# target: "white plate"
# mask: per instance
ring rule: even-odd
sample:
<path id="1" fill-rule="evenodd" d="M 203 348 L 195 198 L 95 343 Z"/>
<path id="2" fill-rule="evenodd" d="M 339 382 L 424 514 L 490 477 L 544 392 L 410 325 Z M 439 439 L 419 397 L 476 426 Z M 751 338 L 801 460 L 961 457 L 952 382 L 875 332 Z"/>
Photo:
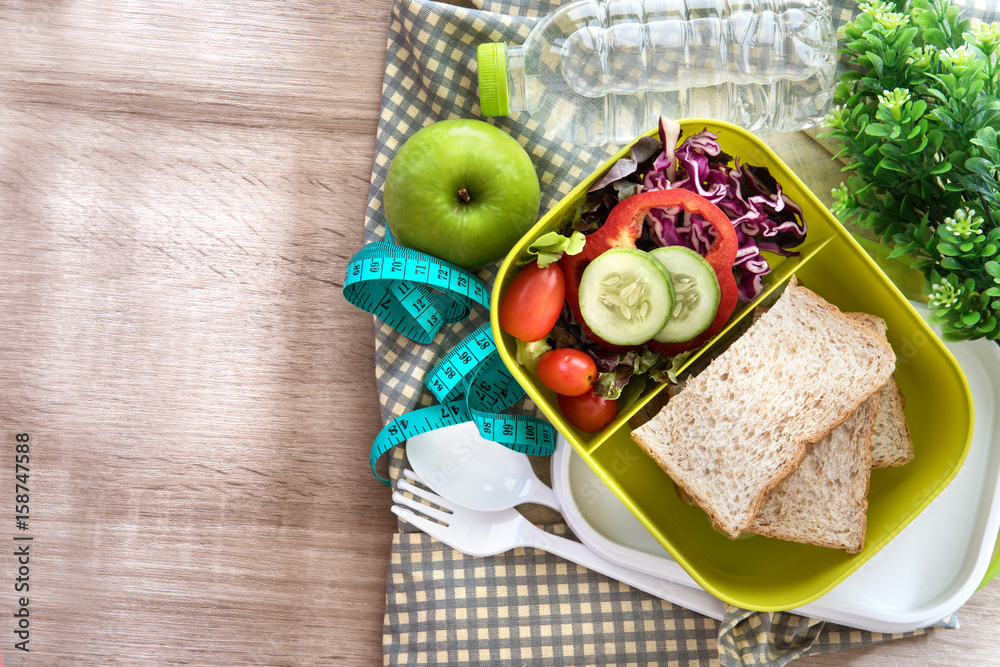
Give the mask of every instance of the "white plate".
<path id="1" fill-rule="evenodd" d="M 1000 346 L 987 340 L 947 345 L 967 375 L 976 410 L 973 437 L 969 453 L 958 475 L 931 505 L 873 558 L 821 599 L 793 612 L 874 632 L 905 632 L 933 624 L 959 608 L 972 596 L 986 574 L 1000 527 L 1000 447 L 996 447 L 998 397 L 1000 393 Z M 553 485 L 568 525 L 585 544 L 607 558 L 651 574 L 696 587 L 696 583 L 617 498 L 561 435 L 552 462 Z"/>

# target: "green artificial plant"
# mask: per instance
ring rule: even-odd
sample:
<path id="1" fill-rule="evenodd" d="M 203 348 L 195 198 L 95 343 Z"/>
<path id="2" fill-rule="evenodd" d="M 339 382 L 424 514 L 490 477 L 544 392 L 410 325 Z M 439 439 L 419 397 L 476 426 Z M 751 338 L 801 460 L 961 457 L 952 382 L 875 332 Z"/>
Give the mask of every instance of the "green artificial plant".
<path id="1" fill-rule="evenodd" d="M 829 135 L 840 141 L 850 177 L 834 194 L 833 212 L 843 221 L 871 231 L 891 250 L 889 256 L 907 260 L 923 274 L 933 322 L 940 325 L 945 340 L 998 339 L 1000 335 L 1000 197 L 998 133 L 1000 126 L 1000 23 L 971 26 L 951 0 L 902 0 L 896 3 L 874 0 L 860 4 L 860 14 L 843 28 L 842 51 L 850 61 L 836 88 Z"/>

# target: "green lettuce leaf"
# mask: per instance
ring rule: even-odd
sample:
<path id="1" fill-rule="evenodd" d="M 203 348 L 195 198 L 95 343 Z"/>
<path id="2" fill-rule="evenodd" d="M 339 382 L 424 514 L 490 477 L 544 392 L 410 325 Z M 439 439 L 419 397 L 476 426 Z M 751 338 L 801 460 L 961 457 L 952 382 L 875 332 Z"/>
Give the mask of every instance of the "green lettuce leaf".
<path id="1" fill-rule="evenodd" d="M 547 337 L 535 342 L 526 342 L 515 338 L 517 347 L 516 352 L 516 361 L 534 375 L 537 371 L 537 366 L 539 358 L 548 351 L 552 349 Z"/>
<path id="2" fill-rule="evenodd" d="M 571 235 L 567 237 L 557 232 L 549 232 L 541 236 L 532 243 L 527 250 L 529 256 L 521 262 L 526 263 L 531 262 L 532 256 L 537 257 L 537 262 L 540 268 L 544 268 L 557 261 L 565 254 L 574 255 L 581 252 L 586 242 L 586 237 L 580 231 L 573 231 Z"/>

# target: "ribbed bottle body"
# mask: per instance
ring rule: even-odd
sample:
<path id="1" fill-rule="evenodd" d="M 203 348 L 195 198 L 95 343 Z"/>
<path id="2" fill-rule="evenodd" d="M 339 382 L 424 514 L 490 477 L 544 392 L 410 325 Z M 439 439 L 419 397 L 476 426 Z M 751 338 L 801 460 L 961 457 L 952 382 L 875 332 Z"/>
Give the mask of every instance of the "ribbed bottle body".
<path id="1" fill-rule="evenodd" d="M 708 117 L 732 122 L 752 130 L 797 130 L 819 122 L 829 107 L 836 78 L 836 41 L 828 4 L 820 0 L 579 0 L 563 7 L 537 24 L 522 47 L 509 48 L 511 58 L 521 60 L 511 75 L 511 87 L 522 95 L 524 107 L 536 121 L 560 138 L 582 145 L 623 144 L 654 125 L 659 117 Z"/>

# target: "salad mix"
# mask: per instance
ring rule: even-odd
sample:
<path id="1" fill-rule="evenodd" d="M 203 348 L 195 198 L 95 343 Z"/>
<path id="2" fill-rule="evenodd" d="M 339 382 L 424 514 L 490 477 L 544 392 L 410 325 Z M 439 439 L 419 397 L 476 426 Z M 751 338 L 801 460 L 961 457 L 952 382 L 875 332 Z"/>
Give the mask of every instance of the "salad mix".
<path id="1" fill-rule="evenodd" d="M 763 252 L 792 257 L 807 235 L 801 208 L 787 196 L 767 168 L 747 164 L 723 152 L 716 133 L 706 130 L 684 138 L 677 123 L 661 118 L 658 137 L 642 136 L 590 189 L 566 228 L 541 236 L 529 249 L 530 259 L 505 292 L 499 307 L 500 327 L 518 340 L 517 360 L 559 395 L 560 410 L 575 427 L 588 432 L 599 430 L 652 382 L 670 382 L 683 359 L 726 326 L 739 301 L 750 302 L 764 291 L 763 278 L 771 271 Z M 567 354 L 569 349 L 584 353 L 594 364 L 582 363 L 579 354 Z M 574 397 L 560 392 L 570 386 L 583 391 Z"/>

